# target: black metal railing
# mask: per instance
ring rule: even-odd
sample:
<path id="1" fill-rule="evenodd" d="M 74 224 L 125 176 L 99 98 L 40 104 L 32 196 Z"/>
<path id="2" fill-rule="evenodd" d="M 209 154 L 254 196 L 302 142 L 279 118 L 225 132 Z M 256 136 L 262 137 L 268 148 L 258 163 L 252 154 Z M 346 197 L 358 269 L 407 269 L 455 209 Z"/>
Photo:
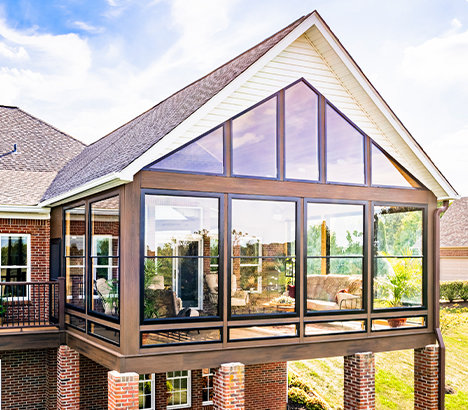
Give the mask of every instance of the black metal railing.
<path id="1" fill-rule="evenodd" d="M 56 281 L 32 282 L 0 282 L 0 334 L 3 329 L 18 328 L 49 327 L 56 327 L 63 329 L 64 302 L 63 298 L 64 292 L 64 282 L 62 278 Z"/>

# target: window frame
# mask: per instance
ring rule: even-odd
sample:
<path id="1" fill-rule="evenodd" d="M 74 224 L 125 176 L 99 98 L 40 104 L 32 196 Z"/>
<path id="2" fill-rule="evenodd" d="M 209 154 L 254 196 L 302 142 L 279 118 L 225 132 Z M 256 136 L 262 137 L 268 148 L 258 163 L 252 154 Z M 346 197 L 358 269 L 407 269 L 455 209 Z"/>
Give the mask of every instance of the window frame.
<path id="1" fill-rule="evenodd" d="M 203 397 L 203 392 L 206 391 L 208 392 L 208 397 L 210 397 L 210 390 L 214 390 L 214 381 L 215 373 L 214 368 L 206 368 L 208 369 L 208 373 L 204 373 L 205 368 L 202 368 L 201 375 L 202 379 L 207 377 L 207 386 L 205 387 L 202 386 L 202 399 Z M 202 406 L 214 405 L 213 404 L 213 400 L 202 400 Z M 211 379 L 211 383 L 210 385 L 210 381 Z"/>
<path id="2" fill-rule="evenodd" d="M 381 314 L 385 312 L 395 312 L 428 311 L 428 269 L 427 265 L 428 253 L 428 215 L 428 204 L 416 203 L 381 201 L 373 201 L 371 205 L 370 212 L 372 223 L 370 228 L 371 250 L 369 263 L 371 263 L 370 270 L 371 274 L 370 287 L 370 292 L 369 296 L 372 314 Z M 374 245 L 375 231 L 374 226 L 375 206 L 402 207 L 420 208 L 422 212 L 422 256 L 418 257 L 422 259 L 422 284 L 421 305 L 412 307 L 397 307 L 375 308 L 374 305 L 374 288 L 375 266 L 374 262 L 376 255 L 376 250 Z"/>
<path id="3" fill-rule="evenodd" d="M 0 233 L 0 245 L 2 237 L 10 237 L 19 236 L 27 238 L 26 244 L 27 248 L 27 265 L 2 265 L 0 256 L 0 275 L 2 269 L 26 269 L 26 278 L 25 282 L 31 282 L 31 233 Z M 30 300 L 29 286 L 25 286 L 25 296 L 14 296 L 4 297 L 3 299 L 7 301 L 26 301 Z M 0 282 L 2 285 L 10 283 L 16 283 L 9 281 L 2 281 L 0 276 Z M 1 251 L 1 244 L 0 246 L 0 253 Z"/>
<path id="4" fill-rule="evenodd" d="M 140 320 L 140 325 L 156 324 L 179 323 L 213 322 L 222 321 L 224 308 L 223 303 L 224 263 L 224 246 L 220 245 L 224 242 L 224 221 L 225 217 L 224 208 L 224 195 L 223 193 L 175 190 L 147 189 L 141 189 L 140 192 L 140 294 L 140 302 L 139 304 L 140 312 L 139 316 Z M 144 273 L 146 256 L 145 255 L 145 209 L 146 205 L 145 196 L 147 195 L 177 197 L 189 197 L 212 198 L 218 200 L 218 297 L 218 315 L 214 316 L 184 317 L 175 317 L 146 319 L 144 316 Z M 211 267 L 211 256 L 206 258 L 209 258 Z M 153 257 L 150 259 L 157 259 Z M 204 257 L 197 257 L 203 259 Z"/>
<path id="5" fill-rule="evenodd" d="M 368 251 L 369 237 L 370 230 L 368 225 L 369 205 L 369 201 L 355 200 L 344 200 L 321 198 L 304 198 L 303 221 L 303 230 L 304 234 L 303 241 L 303 253 L 304 281 L 303 304 L 304 302 L 304 318 L 315 316 L 356 315 L 368 314 L 367 302 L 368 298 L 368 271 L 369 255 Z M 308 203 L 347 205 L 359 205 L 363 206 L 363 244 L 362 267 L 362 294 L 361 309 L 328 310 L 319 311 L 309 311 L 307 308 L 307 262 L 308 258 L 307 249 L 307 228 L 308 212 L 307 214 Z"/>
<path id="6" fill-rule="evenodd" d="M 187 376 L 168 377 L 168 372 L 166 372 L 166 384 L 168 380 L 172 380 L 186 378 L 187 380 L 187 403 L 185 404 L 171 405 L 168 404 L 166 408 L 169 410 L 186 408 L 190 408 L 192 405 L 192 383 L 191 370 L 178 370 L 181 372 L 187 372 Z M 167 388 L 166 386 L 166 394 L 168 393 Z"/>
<path id="7" fill-rule="evenodd" d="M 138 382 L 139 390 L 138 398 L 140 398 L 141 397 L 140 392 L 140 385 L 145 383 L 149 381 L 151 384 L 151 392 L 150 397 L 151 405 L 148 409 L 148 407 L 142 408 L 139 407 L 139 409 L 144 410 L 155 410 L 155 404 L 156 406 L 155 397 L 155 375 L 154 373 L 150 373 L 150 378 L 148 379 L 140 380 L 140 378 Z M 144 377 L 148 374 L 143 374 Z"/>
<path id="8" fill-rule="evenodd" d="M 295 312 L 271 313 L 261 313 L 233 315 L 232 312 L 231 299 L 232 251 L 232 200 L 235 199 L 259 201 L 288 202 L 295 203 L 295 253 L 293 259 L 295 260 L 294 267 L 295 274 L 294 275 L 296 290 L 296 295 L 300 294 L 299 267 L 298 261 L 300 256 L 299 250 L 300 236 L 300 224 L 299 217 L 301 209 L 300 208 L 301 199 L 296 197 L 272 196 L 258 195 L 228 194 L 227 249 L 228 254 L 227 257 L 227 307 L 226 305 L 228 321 L 264 319 L 289 318 L 300 318 L 300 305 L 299 298 L 295 298 Z M 270 257 L 262 256 L 261 260 L 276 259 L 277 257 Z M 285 256 L 280 259 L 292 258 L 290 256 Z"/>

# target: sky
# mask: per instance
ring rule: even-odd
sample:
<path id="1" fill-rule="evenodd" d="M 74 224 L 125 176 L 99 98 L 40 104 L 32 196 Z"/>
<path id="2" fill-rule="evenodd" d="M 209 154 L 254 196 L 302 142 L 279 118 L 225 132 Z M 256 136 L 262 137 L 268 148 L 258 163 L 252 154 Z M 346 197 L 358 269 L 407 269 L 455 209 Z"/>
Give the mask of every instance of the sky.
<path id="1" fill-rule="evenodd" d="M 316 9 L 328 24 L 390 106 L 460 194 L 468 197 L 468 0 L 145 0 L 0 0 L 0 104 L 17 106 L 89 144 L 156 104 L 163 99 L 259 42 L 303 15 Z"/>

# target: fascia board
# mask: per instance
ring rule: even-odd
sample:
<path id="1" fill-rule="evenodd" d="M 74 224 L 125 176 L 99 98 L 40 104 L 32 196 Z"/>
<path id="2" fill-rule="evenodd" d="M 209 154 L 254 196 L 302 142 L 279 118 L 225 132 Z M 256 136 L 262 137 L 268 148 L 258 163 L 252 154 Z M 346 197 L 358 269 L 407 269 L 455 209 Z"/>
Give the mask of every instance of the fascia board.
<path id="1" fill-rule="evenodd" d="M 458 193 L 451 187 L 446 179 L 434 165 L 425 152 L 421 149 L 407 130 L 365 76 L 361 70 L 352 59 L 349 54 L 339 42 L 335 36 L 325 24 L 319 19 L 317 19 L 316 26 L 319 31 L 340 58 L 343 63 L 348 69 L 377 107 L 382 113 L 417 157 L 439 185 L 446 192 L 446 198 L 453 199 L 459 198 Z"/>
<path id="2" fill-rule="evenodd" d="M 286 36 L 268 51 L 260 58 L 224 88 L 190 116 L 165 136 L 142 155 L 127 166 L 119 173 L 126 179 L 130 179 L 144 167 L 158 159 L 158 152 L 163 144 L 164 146 L 164 140 L 168 141 L 186 132 L 190 127 L 203 118 L 230 95 L 246 82 L 257 72 L 289 45 L 318 22 L 317 14 L 314 12 Z"/>
<path id="3" fill-rule="evenodd" d="M 39 219 L 44 220 L 50 219 L 50 208 L 44 208 L 37 206 L 31 206 L 9 205 L 0 205 L 0 218 L 23 219 Z"/>

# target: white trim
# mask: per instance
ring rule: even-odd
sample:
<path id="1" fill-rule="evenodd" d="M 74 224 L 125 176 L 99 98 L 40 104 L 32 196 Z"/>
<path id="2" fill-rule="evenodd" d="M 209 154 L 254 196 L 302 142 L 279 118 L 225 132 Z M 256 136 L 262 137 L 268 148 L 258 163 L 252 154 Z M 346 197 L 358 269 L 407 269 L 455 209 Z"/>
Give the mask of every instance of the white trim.
<path id="1" fill-rule="evenodd" d="M 207 387 L 205 388 L 202 387 L 202 398 L 203 396 L 203 390 L 207 390 L 208 392 L 208 398 L 209 396 L 209 392 L 210 390 L 214 390 L 214 384 L 212 384 L 210 386 L 210 376 L 214 377 L 213 378 L 213 383 L 214 383 L 214 379 L 215 374 L 212 368 L 208 368 L 208 373 L 204 373 L 204 369 L 202 369 L 202 378 L 207 377 L 208 379 Z M 213 400 L 209 400 L 205 401 L 202 401 L 202 406 L 203 406 L 213 405 Z"/>
<path id="2" fill-rule="evenodd" d="M 110 235 L 98 234 L 100 235 L 92 235 L 92 246 L 91 257 L 92 261 L 91 262 L 92 266 L 93 282 L 96 281 L 96 274 L 98 268 L 107 268 L 107 280 L 109 281 L 113 279 L 112 274 L 112 270 L 113 266 L 112 261 L 112 248 L 113 242 L 112 244 L 113 237 Z M 97 244 L 99 240 L 104 240 L 104 239 L 108 241 L 109 245 L 109 251 L 108 255 L 97 255 Z M 95 259 L 99 258 L 107 258 L 110 264 L 106 265 L 96 265 L 93 263 Z"/>
<path id="3" fill-rule="evenodd" d="M 156 374 L 153 373 L 149 374 L 150 378 L 149 379 L 139 380 L 138 383 L 139 386 L 144 383 L 149 381 L 151 384 L 151 394 L 150 392 L 151 398 L 151 402 L 150 407 L 142 408 L 142 410 L 155 410 L 155 375 Z M 147 374 L 143 374 L 144 377 Z M 140 393 L 139 396 L 140 398 Z"/>
<path id="4" fill-rule="evenodd" d="M 168 371 L 166 374 L 166 383 L 168 380 L 181 379 L 186 378 L 187 380 L 187 404 L 167 405 L 166 409 L 175 409 L 190 408 L 192 404 L 192 390 L 191 386 L 192 382 L 191 377 L 191 370 L 184 370 L 187 372 L 187 376 L 180 376 L 168 377 Z"/>
<path id="5" fill-rule="evenodd" d="M 30 206 L 8 205 L 0 205 L 0 218 L 13 219 L 33 219 L 46 220 L 50 219 L 50 208 L 44 208 L 37 206 Z"/>

